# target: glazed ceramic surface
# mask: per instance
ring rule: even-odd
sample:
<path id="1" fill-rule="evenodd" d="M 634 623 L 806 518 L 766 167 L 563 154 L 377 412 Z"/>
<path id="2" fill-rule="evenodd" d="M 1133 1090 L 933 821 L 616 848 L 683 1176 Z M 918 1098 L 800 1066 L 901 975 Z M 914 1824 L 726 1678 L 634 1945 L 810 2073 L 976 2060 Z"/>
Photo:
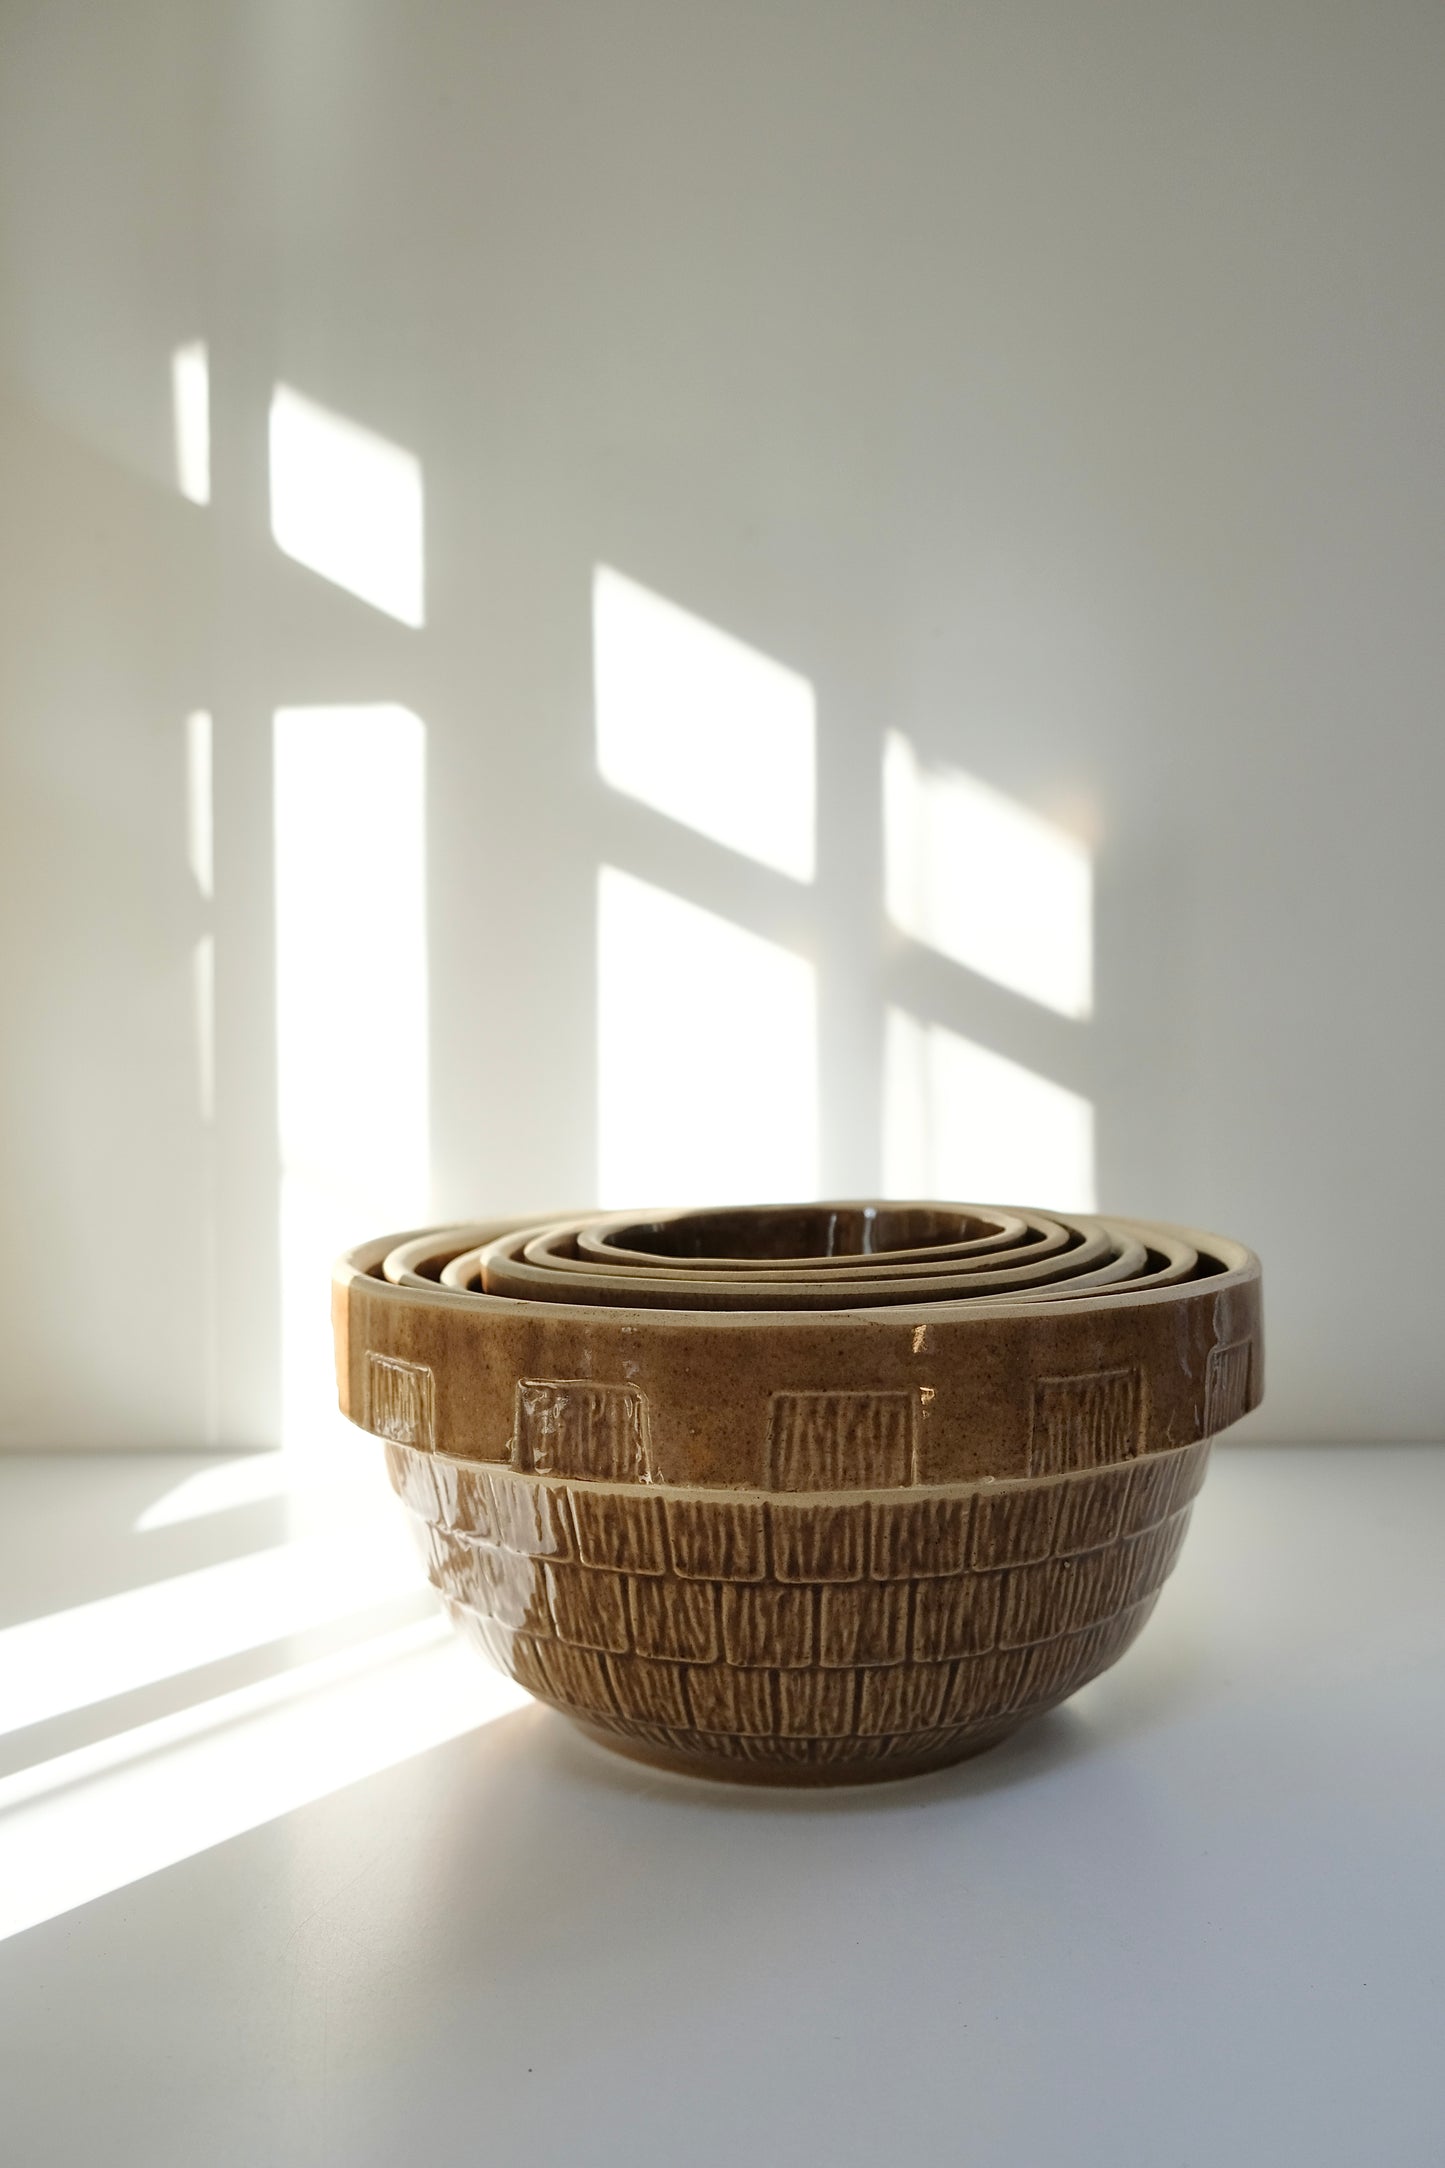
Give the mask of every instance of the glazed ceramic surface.
<path id="1" fill-rule="evenodd" d="M 1213 1436 L 1257 1403 L 1263 1390 L 1259 1263 L 1238 1244 L 1176 1227 L 963 1205 L 846 1203 L 467 1225 L 367 1244 L 336 1269 L 334 1319 L 342 1411 L 385 1440 L 392 1483 L 419 1521 L 431 1575 L 456 1620 L 506 1672 L 621 1750 L 700 1773 L 764 1782 L 844 1782 L 906 1774 L 980 1751 L 1111 1664 L 1140 1630 L 1179 1551 Z"/>

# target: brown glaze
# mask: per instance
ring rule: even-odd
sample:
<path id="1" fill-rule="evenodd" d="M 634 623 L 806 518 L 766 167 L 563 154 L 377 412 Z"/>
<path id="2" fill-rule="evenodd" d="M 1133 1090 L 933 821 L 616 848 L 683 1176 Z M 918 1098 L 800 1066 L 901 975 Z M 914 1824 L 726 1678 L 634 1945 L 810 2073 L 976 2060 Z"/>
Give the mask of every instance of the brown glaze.
<path id="1" fill-rule="evenodd" d="M 580 1227 L 575 1237 L 577 1254 L 596 1263 L 679 1267 L 695 1273 L 727 1270 L 760 1273 L 845 1269 L 869 1262 L 892 1267 L 1011 1247 L 1026 1239 L 1023 1217 L 994 1211 L 983 1213 L 923 1204 L 875 1204 L 861 1202 L 775 1208 L 760 1228 L 756 1213 L 741 1207 L 648 1215 L 620 1214 Z"/>
<path id="2" fill-rule="evenodd" d="M 974 1207 L 878 1208 L 888 1232 L 926 1268 L 900 1300 L 896 1251 L 860 1247 L 870 1223 L 849 1207 L 780 1208 L 716 1214 L 454 1230 L 369 1244 L 337 1267 L 335 1317 L 341 1406 L 387 1441 L 392 1483 L 425 1526 L 430 1573 L 459 1623 L 509 1673 L 616 1746 L 674 1766 L 751 1781 L 839 1783 L 909 1773 L 978 1752 L 1112 1663 L 1142 1626 L 1177 1553 L 1214 1434 L 1258 1402 L 1262 1386 L 1258 1262 L 1236 1244 L 1178 1229 L 1020 1213 L 1014 1247 L 960 1257 L 957 1246 L 1007 1223 Z M 717 1258 L 793 1259 L 804 1211 L 820 1243 L 845 1226 L 860 1248 L 813 1281 L 811 1309 L 657 1307 L 658 1238 L 680 1283 L 729 1281 Z M 537 1300 L 468 1289 L 472 1257 L 499 1248 L 507 1264 L 524 1258 Z M 1038 1229 L 1063 1229 L 1053 1262 L 1077 1273 L 1039 1285 Z M 543 1262 L 560 1240 L 582 1275 Z M 612 1226 L 644 1237 L 603 1256 Z M 461 1286 L 437 1280 L 463 1259 Z"/>

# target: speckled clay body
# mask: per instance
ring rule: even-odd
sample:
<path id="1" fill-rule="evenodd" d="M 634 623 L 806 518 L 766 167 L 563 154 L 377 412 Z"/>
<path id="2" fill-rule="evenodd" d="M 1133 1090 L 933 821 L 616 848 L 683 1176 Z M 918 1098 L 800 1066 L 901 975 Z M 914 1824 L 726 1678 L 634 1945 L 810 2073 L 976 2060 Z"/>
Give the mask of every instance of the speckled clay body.
<path id="1" fill-rule="evenodd" d="M 1213 1435 L 1257 1403 L 1262 1389 L 1259 1264 L 1238 1244 L 1176 1228 L 963 1206 L 846 1204 L 478 1225 L 368 1244 L 337 1267 L 334 1308 L 341 1406 L 385 1440 L 393 1484 L 424 1525 L 430 1573 L 456 1619 L 508 1673 L 621 1750 L 705 1774 L 762 1782 L 854 1782 L 937 1766 L 986 1747 L 1105 1668 L 1138 1633 L 1177 1554 Z"/>

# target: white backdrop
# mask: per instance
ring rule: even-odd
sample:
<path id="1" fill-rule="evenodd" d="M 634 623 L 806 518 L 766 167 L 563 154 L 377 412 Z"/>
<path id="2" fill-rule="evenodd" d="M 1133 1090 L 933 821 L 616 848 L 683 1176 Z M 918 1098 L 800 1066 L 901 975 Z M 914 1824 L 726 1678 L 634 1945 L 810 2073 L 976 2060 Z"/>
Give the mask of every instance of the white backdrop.
<path id="1" fill-rule="evenodd" d="M 1251 1240 L 1266 1258 L 1271 1371 L 1260 1435 L 1422 1437 L 1445 1431 L 1438 1283 L 1440 1004 L 1445 308 L 1439 258 L 1445 17 L 1430 5 L 742 4 L 216 4 L 8 0 L 0 59 L 0 1015 L 4 1015 L 0 1438 L 9 1445 L 254 1444 L 305 1436 L 325 1395 L 327 1251 L 389 1223 L 647 1197 L 929 1189 L 1173 1217 Z"/>

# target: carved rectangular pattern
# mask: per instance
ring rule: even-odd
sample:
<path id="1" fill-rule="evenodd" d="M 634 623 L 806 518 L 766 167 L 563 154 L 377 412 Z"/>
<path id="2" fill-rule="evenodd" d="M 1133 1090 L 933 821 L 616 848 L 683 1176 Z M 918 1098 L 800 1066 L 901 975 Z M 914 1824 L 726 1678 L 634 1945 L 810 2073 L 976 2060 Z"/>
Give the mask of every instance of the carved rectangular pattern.
<path id="1" fill-rule="evenodd" d="M 1028 1473 L 1037 1477 L 1108 1465 L 1131 1457 L 1139 1450 L 1141 1407 L 1140 1377 L 1136 1370 L 1129 1369 L 1041 1380 L 1034 1387 Z"/>
<path id="2" fill-rule="evenodd" d="M 780 1392 L 771 1397 L 765 1480 L 770 1488 L 786 1491 L 829 1491 L 842 1489 L 899 1487 L 913 1481 L 915 1394 L 909 1391 L 849 1392 Z"/>
<path id="3" fill-rule="evenodd" d="M 1252 1342 L 1246 1340 L 1214 1348 L 1210 1354 L 1206 1376 L 1205 1433 L 1212 1436 L 1238 1421 L 1246 1411 L 1249 1395 Z"/>
<path id="4" fill-rule="evenodd" d="M 649 1475 L 647 1406 L 636 1388 L 580 1381 L 521 1381 L 517 1384 L 513 1444 L 513 1466 L 537 1473 L 617 1481 L 646 1480 Z"/>
<path id="5" fill-rule="evenodd" d="M 430 1368 L 368 1351 L 366 1361 L 367 1426 L 372 1432 L 394 1442 L 431 1452 L 434 1440 L 434 1381 Z"/>

